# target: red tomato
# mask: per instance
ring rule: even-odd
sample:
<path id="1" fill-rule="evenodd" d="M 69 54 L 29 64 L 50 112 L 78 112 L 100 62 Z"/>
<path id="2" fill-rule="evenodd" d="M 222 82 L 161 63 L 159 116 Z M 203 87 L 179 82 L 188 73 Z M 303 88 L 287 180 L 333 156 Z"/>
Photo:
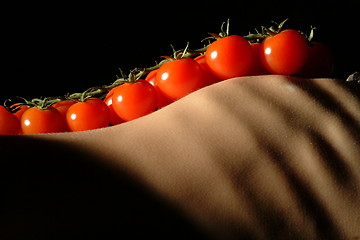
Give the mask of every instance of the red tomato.
<path id="1" fill-rule="evenodd" d="M 112 125 L 116 125 L 124 122 L 124 120 L 119 117 L 115 112 L 112 105 L 112 98 L 115 88 L 113 88 L 106 96 L 104 100 L 105 104 L 108 106 L 110 114 L 110 124 Z"/>
<path id="2" fill-rule="evenodd" d="M 250 68 L 246 75 L 249 76 L 265 75 L 270 73 L 264 68 L 264 67 L 261 62 L 259 54 L 260 52 L 261 47 L 261 43 L 252 43 L 251 46 L 253 50 L 254 54 L 254 59 L 253 63 Z"/>
<path id="3" fill-rule="evenodd" d="M 206 80 L 204 73 L 199 64 L 194 59 L 190 58 L 183 58 L 181 59 L 175 60 L 168 62 L 164 64 L 159 68 L 157 73 L 156 80 L 157 84 L 160 89 L 168 98 L 173 100 L 177 100 L 187 95 L 192 92 L 197 90 L 205 86 Z"/>
<path id="4" fill-rule="evenodd" d="M 2 106 L 0 106 L 0 135 L 14 135 L 19 133 L 20 127 L 20 123 L 17 117 L 14 115 L 4 107 Z"/>
<path id="5" fill-rule="evenodd" d="M 205 85 L 207 86 L 215 83 L 220 81 L 220 79 L 214 76 L 209 68 L 208 64 L 206 62 L 206 58 L 204 54 L 202 55 L 200 55 L 193 59 L 198 62 L 203 71 L 205 75 L 206 81 Z"/>
<path id="6" fill-rule="evenodd" d="M 65 122 L 61 114 L 53 107 L 49 107 L 46 109 L 41 109 L 37 107 L 31 107 L 24 112 L 21 118 L 21 129 L 24 134 L 35 134 L 46 133 L 63 132 L 65 129 Z"/>
<path id="7" fill-rule="evenodd" d="M 128 121 L 135 119 L 148 114 L 156 110 L 157 104 L 157 94 L 155 88 L 148 82 L 143 80 L 139 80 L 134 83 L 125 83 L 115 88 L 112 99 L 112 103 L 114 110 L 121 119 Z"/>
<path id="8" fill-rule="evenodd" d="M 152 84 L 154 87 L 156 91 L 157 95 L 157 108 L 159 109 L 173 102 L 173 100 L 171 100 L 165 96 L 163 92 L 160 89 L 157 84 L 156 79 L 157 74 L 158 70 L 159 69 L 157 69 L 152 71 L 146 76 L 145 80 Z"/>
<path id="9" fill-rule="evenodd" d="M 22 115 L 26 110 L 30 108 L 28 105 L 21 105 L 21 103 L 16 103 L 12 105 L 11 108 L 16 110 L 16 112 L 12 114 L 14 115 L 18 118 L 19 122 L 20 129 L 18 134 L 21 135 L 23 134 L 23 132 L 21 128 L 21 119 Z"/>
<path id="10" fill-rule="evenodd" d="M 264 66 L 270 73 L 284 75 L 291 75 L 299 71 L 304 65 L 308 57 L 308 46 L 306 38 L 302 34 L 295 30 L 291 29 L 287 29 L 273 36 L 268 37 L 264 39 L 261 45 L 260 57 L 261 61 Z"/>
<path id="11" fill-rule="evenodd" d="M 17 110 L 15 111 L 17 112 L 13 113 L 19 120 L 20 121 L 21 121 L 21 117 L 24 112 L 29 108 L 31 108 L 27 105 L 21 105 L 21 103 L 16 103 L 14 104 L 9 108 Z"/>
<path id="12" fill-rule="evenodd" d="M 52 105 L 52 106 L 58 110 L 64 119 L 65 123 L 65 129 L 66 131 L 70 131 L 69 127 L 67 123 L 66 116 L 67 112 L 70 107 L 71 106 L 76 103 L 76 101 L 70 100 L 63 100 L 65 101 L 58 102 Z"/>
<path id="13" fill-rule="evenodd" d="M 244 76 L 249 70 L 252 64 L 254 56 L 253 50 L 247 40 L 240 36 L 234 35 L 222 38 L 210 44 L 205 53 L 207 63 L 212 73 L 218 78 L 224 80 L 230 78 Z"/>
<path id="14" fill-rule="evenodd" d="M 334 58 L 333 54 L 331 50 L 326 44 L 318 42 L 314 42 L 311 44 L 313 45 L 308 47 L 309 51 L 309 55 L 308 59 L 303 67 L 300 71 L 296 73 L 296 76 L 303 77 L 330 77 L 333 71 L 334 65 Z"/>
<path id="15" fill-rule="evenodd" d="M 82 131 L 89 130 L 106 127 L 110 124 L 110 113 L 108 107 L 102 100 L 95 98 L 90 98 L 83 102 L 78 102 L 72 105 L 67 111 L 66 118 L 68 126 L 71 131 Z"/>
<path id="16" fill-rule="evenodd" d="M 76 101 L 68 100 L 63 100 L 65 101 L 61 101 L 54 104 L 52 106 L 58 110 L 65 119 L 66 119 L 66 115 L 67 111 L 70 107 L 72 105 L 76 103 Z"/>

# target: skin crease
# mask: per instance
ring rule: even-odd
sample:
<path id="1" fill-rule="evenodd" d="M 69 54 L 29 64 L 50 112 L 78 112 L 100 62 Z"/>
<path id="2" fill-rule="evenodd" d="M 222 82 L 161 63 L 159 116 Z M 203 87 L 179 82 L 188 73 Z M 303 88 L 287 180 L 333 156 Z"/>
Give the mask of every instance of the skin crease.
<path id="1" fill-rule="evenodd" d="M 360 235 L 360 163 L 359 159 L 360 151 L 360 103 L 358 97 L 331 79 L 301 79 L 272 75 L 230 79 L 199 90 L 154 113 L 138 119 L 112 127 L 82 132 L 23 136 L 18 137 L 0 136 L 0 148 L 3 153 L 12 153 L 12 162 L 35 153 L 32 149 L 47 146 L 47 152 L 59 145 L 69 146 L 81 155 L 91 156 L 114 171 L 124 172 L 182 213 L 202 231 L 216 239 L 357 239 Z M 13 151 L 20 143 L 22 151 Z M 8 166 L 4 159 L 2 171 Z"/>

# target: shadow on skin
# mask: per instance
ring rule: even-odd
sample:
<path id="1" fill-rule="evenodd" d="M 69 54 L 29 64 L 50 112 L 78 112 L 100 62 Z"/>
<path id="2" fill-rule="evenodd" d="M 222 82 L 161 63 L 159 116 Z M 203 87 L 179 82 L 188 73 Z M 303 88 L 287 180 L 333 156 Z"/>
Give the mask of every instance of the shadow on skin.
<path id="1" fill-rule="evenodd" d="M 357 236 L 359 183 L 359 165 L 354 159 L 358 154 L 360 106 L 358 100 L 333 85 L 329 80 L 299 81 L 279 76 L 269 76 L 263 81 L 261 77 L 233 79 L 199 91 L 150 116 L 116 129 L 80 137 L 69 135 L 60 141 L 50 137 L 46 140 L 26 137 L 0 137 L 0 152 L 9 157 L 17 145 L 16 159 L 3 157 L 0 162 L 0 186 L 2 205 L 0 211 L 0 239 L 67 239 L 71 236 L 76 239 L 110 239 L 129 235 L 133 239 L 151 236 L 160 239 L 205 239 L 203 233 L 184 215 L 195 217 L 208 230 L 233 239 L 243 235 L 247 239 L 341 239 L 345 236 Z M 132 177 L 122 169 L 104 163 L 107 153 L 109 160 L 120 160 L 123 153 L 109 154 L 125 149 L 126 169 L 134 171 L 139 178 Z M 174 208 L 141 184 L 140 178 L 149 183 L 150 188 L 168 197 L 180 208 Z M 62 142 L 82 143 L 86 138 L 86 152 L 80 143 L 77 147 Z M 129 141 L 120 148 L 115 143 L 124 139 Z M 140 152 L 133 143 L 144 141 Z M 170 143 L 168 139 L 169 134 L 175 136 Z M 111 131 L 113 138 L 107 138 Z"/>
<path id="2" fill-rule="evenodd" d="M 0 147 L 2 154 L 0 165 L 0 189 L 1 193 L 0 224 L 0 239 L 118 239 L 124 236 L 135 239 L 151 236 L 157 239 L 172 239 L 176 236 L 185 239 L 206 239 L 201 231 L 192 226 L 182 214 L 154 196 L 151 192 L 143 188 L 125 173 L 106 165 L 101 165 L 100 161 L 86 153 L 67 145 L 56 142 L 34 139 L 30 142 L 27 138 L 7 137 Z M 18 150 L 19 158 L 13 158 L 10 151 L 15 143 L 19 146 Z"/>
<path id="3" fill-rule="evenodd" d="M 244 111 L 246 105 L 240 109 L 238 116 L 243 116 L 241 120 L 246 129 L 256 129 L 246 138 L 255 139 L 256 144 L 251 144 L 251 140 L 248 141 L 248 147 L 260 147 L 261 151 L 256 151 L 267 153 L 268 157 L 259 156 L 257 160 L 262 159 L 264 165 L 269 165 L 277 171 L 277 175 L 283 177 L 285 183 L 289 184 L 291 190 L 287 190 L 288 195 L 297 201 L 295 206 L 301 206 L 301 214 L 313 220 L 313 233 L 320 239 L 342 239 L 342 233 L 326 207 L 320 194 L 315 193 L 308 182 L 304 181 L 304 176 L 300 170 L 305 165 L 304 169 L 309 169 L 318 164 L 323 172 L 319 177 L 331 176 L 331 180 L 335 182 L 343 189 L 352 190 L 356 177 L 344 156 L 344 149 L 340 148 L 338 142 L 333 139 L 328 135 L 324 128 L 312 126 L 309 121 L 299 121 L 298 113 L 292 109 L 297 109 L 303 103 L 298 101 L 299 106 L 292 108 L 290 96 L 288 101 L 279 101 L 278 96 L 283 93 L 278 89 L 290 80 L 286 78 L 275 81 L 276 85 L 272 86 L 271 83 L 258 89 L 256 85 L 247 84 L 246 94 L 257 96 L 256 100 L 262 103 L 257 105 L 253 101 L 251 106 L 257 106 L 256 111 L 251 109 Z M 255 191 L 261 187 L 255 180 L 260 174 L 255 170 L 249 169 L 245 170 L 235 167 L 232 172 L 235 177 L 237 187 L 246 198 L 251 200 L 250 206 L 257 218 L 261 219 L 260 223 L 268 236 L 274 239 L 302 239 L 303 234 L 294 235 L 300 227 L 287 219 L 284 211 L 291 212 L 279 204 L 277 208 L 269 203 L 270 197 L 264 198 L 264 191 Z M 301 79 L 290 79 L 293 85 L 303 97 L 296 100 L 306 100 L 305 108 L 307 103 L 314 109 L 325 109 L 317 119 L 323 120 L 324 113 L 328 112 L 340 119 L 337 125 L 330 125 L 339 129 L 329 129 L 349 133 L 356 143 L 360 138 L 359 133 L 360 127 L 353 115 L 352 109 L 347 109 L 348 105 L 343 106 L 332 92 L 315 84 L 330 80 L 321 80 L 314 82 Z M 297 142 L 279 132 L 288 131 L 306 133 L 305 141 L 301 141 L 300 134 Z M 298 158 L 304 149 L 315 154 L 305 159 Z M 279 195 L 284 186 L 280 184 L 273 189 L 273 196 Z M 291 144 L 293 151 L 272 142 L 277 139 L 285 145 Z M 266 114 L 269 109 L 278 115 L 278 119 L 271 118 Z M 261 129 L 272 129 L 276 129 L 269 135 Z M 289 125 L 280 125 L 279 121 L 287 122 Z M 265 178 L 258 177 L 263 180 L 262 184 L 266 185 Z M 292 93 L 295 89 L 287 89 Z M 234 112 L 234 107 L 228 110 Z M 285 129 L 280 128 L 285 126 L 290 127 Z M 306 160 L 303 164 L 300 160 Z M 286 99 L 284 96 L 280 100 Z M 254 124 L 255 119 L 258 123 Z M 270 185 L 266 187 L 271 189 Z M 226 107 L 225 103 L 222 108 Z M 297 165 L 296 161 L 300 161 Z"/>

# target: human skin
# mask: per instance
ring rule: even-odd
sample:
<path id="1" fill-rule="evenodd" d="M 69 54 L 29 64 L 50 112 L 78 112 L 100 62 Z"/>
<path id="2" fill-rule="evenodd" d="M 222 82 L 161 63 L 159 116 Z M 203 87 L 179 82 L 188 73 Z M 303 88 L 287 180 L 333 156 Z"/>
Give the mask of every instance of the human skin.
<path id="1" fill-rule="evenodd" d="M 96 130 L 72 133 L 47 134 L 26 136 L 0 136 L 0 150 L 13 157 L 2 160 L 2 172 L 14 171 L 17 166 L 7 163 L 16 161 L 36 155 L 36 162 L 40 158 L 49 158 L 52 151 L 59 152 L 57 148 L 61 146 L 61 157 L 66 156 L 76 162 L 82 157 L 81 164 L 87 164 L 87 160 L 108 167 L 118 175 L 125 174 L 165 202 L 181 212 L 187 219 L 204 233 L 217 239 L 353 239 L 360 236 L 360 135 L 360 103 L 358 97 L 333 79 L 301 79 L 272 75 L 229 79 L 199 90 L 147 116 L 115 126 Z M 42 149 L 45 154 L 38 153 Z"/>

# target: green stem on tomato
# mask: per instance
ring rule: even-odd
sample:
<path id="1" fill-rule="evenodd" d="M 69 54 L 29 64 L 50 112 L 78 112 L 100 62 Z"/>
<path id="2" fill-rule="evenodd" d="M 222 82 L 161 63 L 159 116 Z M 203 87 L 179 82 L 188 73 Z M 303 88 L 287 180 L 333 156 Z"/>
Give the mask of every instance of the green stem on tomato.
<path id="1" fill-rule="evenodd" d="M 194 57 L 201 54 L 205 53 L 210 43 L 206 46 L 195 50 L 189 49 L 189 44 L 188 42 L 185 48 L 177 51 L 173 47 L 173 57 L 166 57 L 161 61 L 154 66 L 145 68 L 136 68 L 130 71 L 129 75 L 126 77 L 120 69 L 122 75 L 121 78 L 117 78 L 112 84 L 97 87 L 93 87 L 88 89 L 81 93 L 76 93 L 68 94 L 62 97 L 54 97 L 41 99 L 37 98 L 33 99 L 30 101 L 23 99 L 24 105 L 33 106 L 37 106 L 40 108 L 44 109 L 58 102 L 65 100 L 84 101 L 89 98 L 98 96 L 107 92 L 108 92 L 115 87 L 120 85 L 124 83 L 134 83 L 152 71 L 160 68 L 164 64 L 170 61 L 183 58 L 190 57 Z M 262 32 L 260 33 L 256 30 L 255 34 L 250 33 L 243 37 L 250 42 L 258 42 L 262 40 L 267 37 L 280 32 L 283 26 L 288 19 L 285 19 L 284 21 L 278 24 L 273 22 L 276 26 L 272 26 L 268 28 L 262 27 Z M 221 32 L 218 34 L 210 34 L 212 39 L 216 39 L 225 37 L 229 35 L 229 18 L 226 25 L 226 30 L 224 30 L 225 22 L 221 25 Z M 310 40 L 313 36 L 313 30 L 316 28 L 312 28 L 309 38 Z"/>

